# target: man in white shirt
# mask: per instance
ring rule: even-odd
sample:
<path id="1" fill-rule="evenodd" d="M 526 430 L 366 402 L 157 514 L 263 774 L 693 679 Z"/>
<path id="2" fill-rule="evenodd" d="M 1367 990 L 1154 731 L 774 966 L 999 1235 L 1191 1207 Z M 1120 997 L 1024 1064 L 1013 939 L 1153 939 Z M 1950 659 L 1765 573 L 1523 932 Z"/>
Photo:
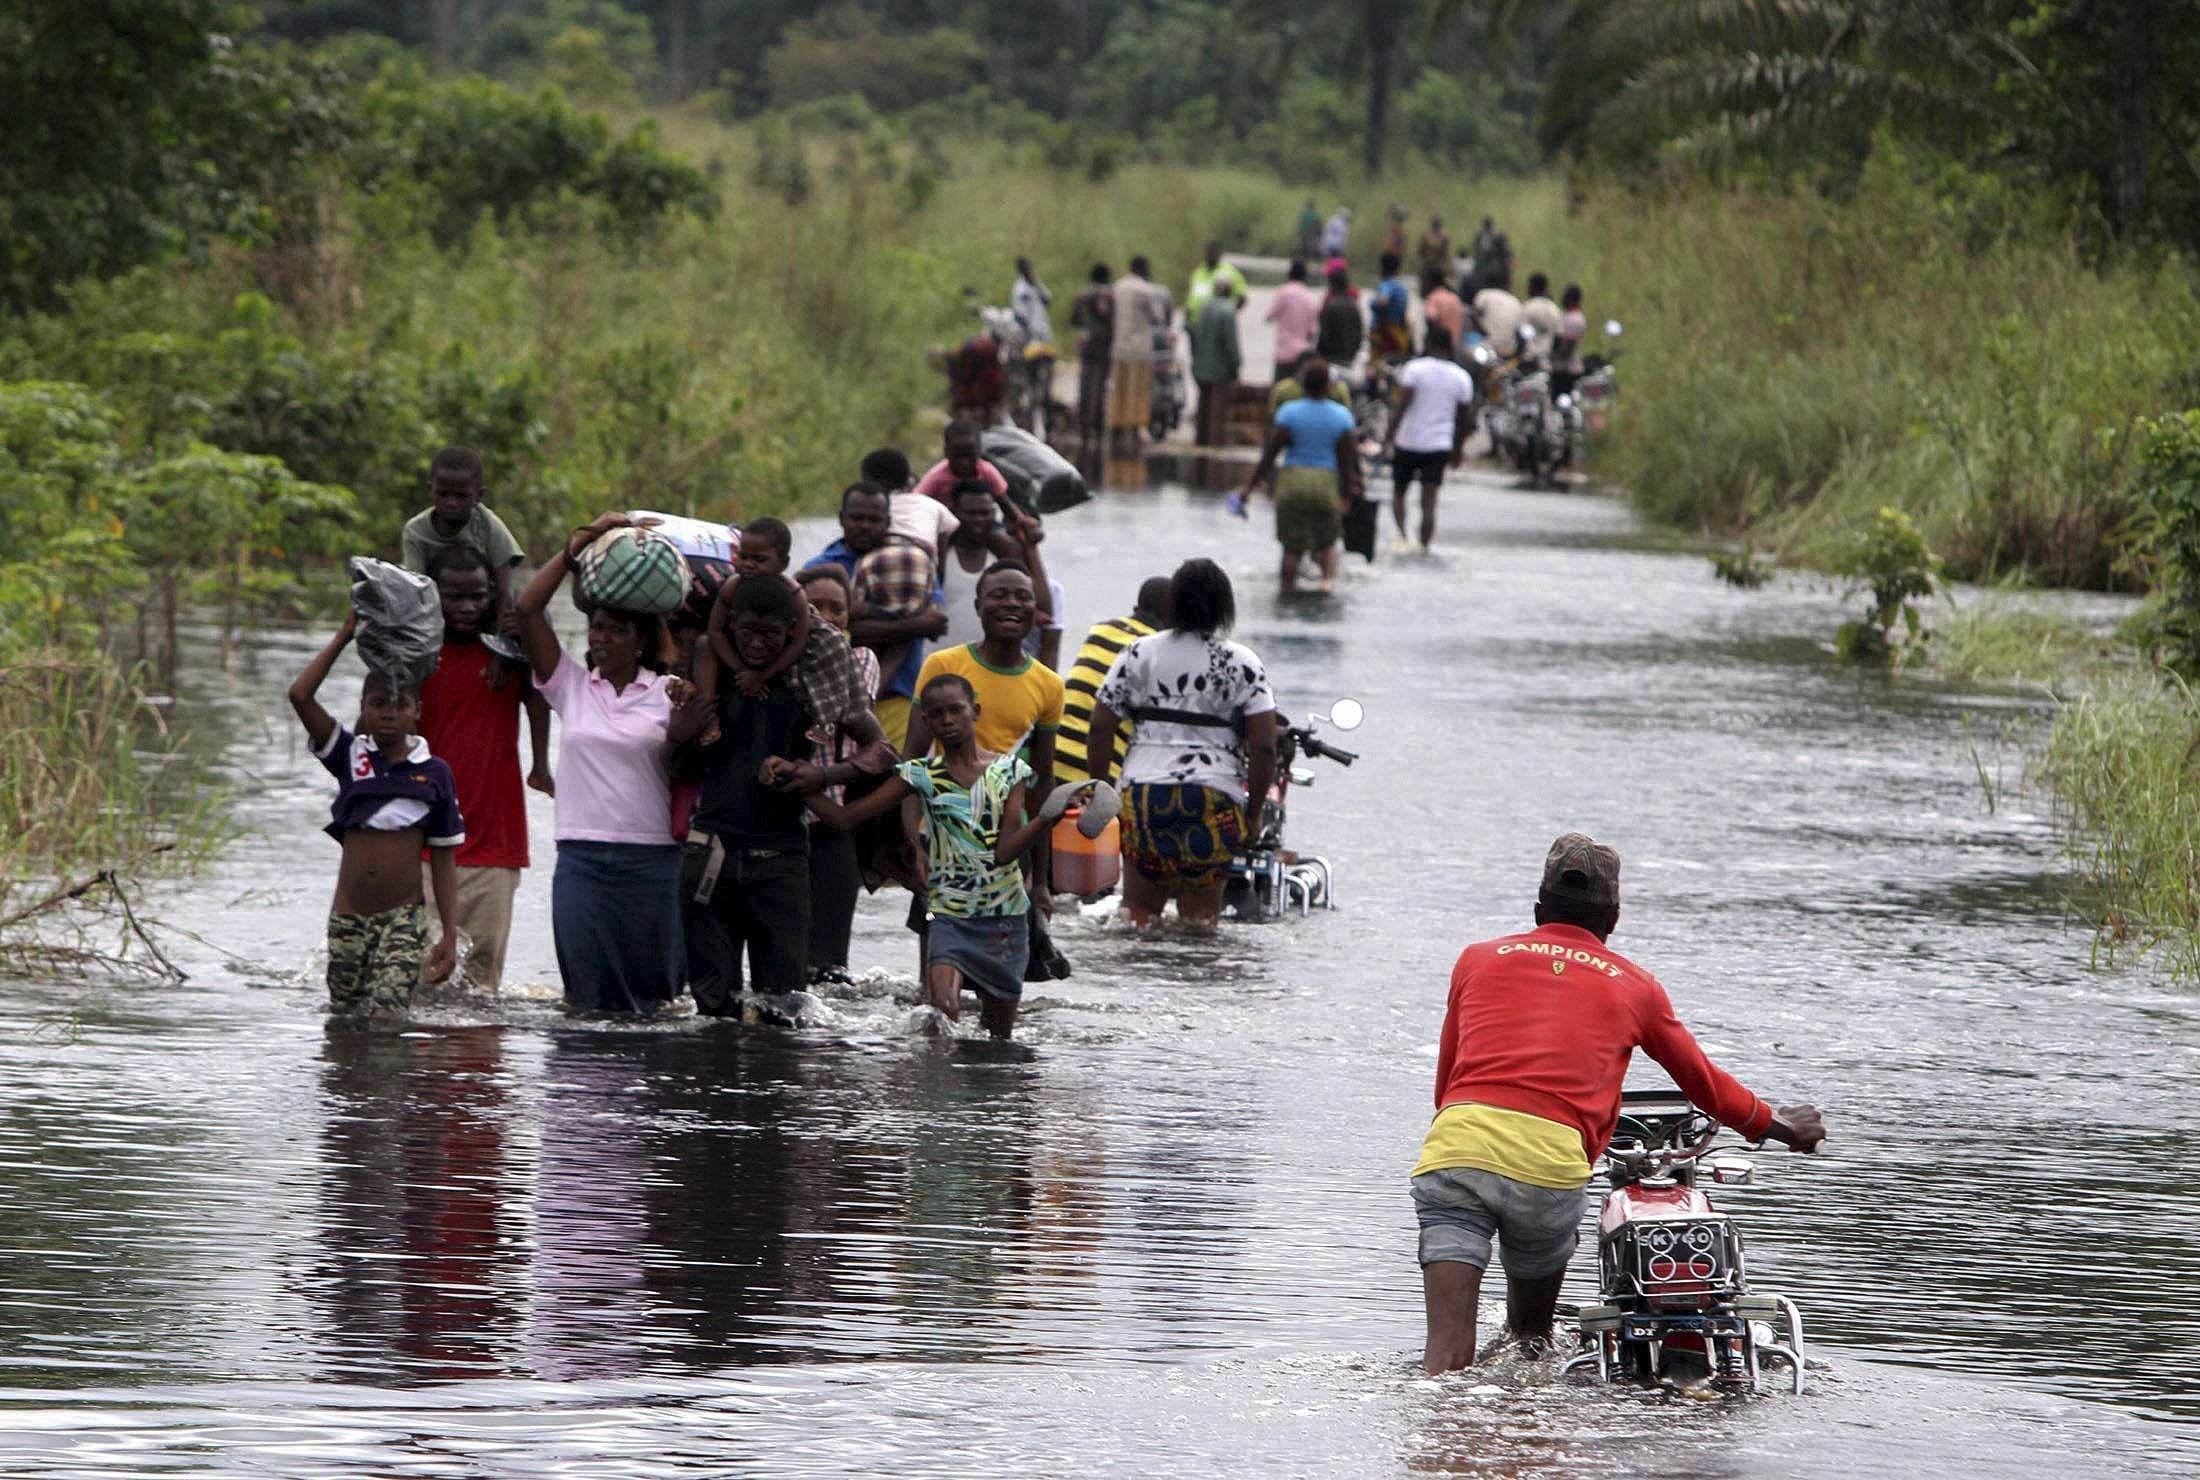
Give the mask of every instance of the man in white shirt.
<path id="1" fill-rule="evenodd" d="M 1466 370 L 1455 362 L 1451 337 L 1440 324 L 1427 327 L 1421 354 L 1401 368 L 1396 381 L 1400 399 L 1386 446 L 1394 477 L 1394 516 L 1400 538 L 1410 550 L 1428 548 L 1434 541 L 1438 495 L 1446 468 L 1459 468 L 1471 422 L 1474 383 Z M 1407 490 L 1417 478 L 1423 484 L 1418 544 L 1407 538 Z"/>
<path id="2" fill-rule="evenodd" d="M 1522 318 L 1536 330 L 1540 348 L 1547 350 L 1557 336 L 1561 325 L 1562 312 L 1559 305 L 1549 296 L 1549 281 L 1546 274 L 1538 272 L 1531 275 L 1528 281 L 1529 296 L 1522 305 Z"/>

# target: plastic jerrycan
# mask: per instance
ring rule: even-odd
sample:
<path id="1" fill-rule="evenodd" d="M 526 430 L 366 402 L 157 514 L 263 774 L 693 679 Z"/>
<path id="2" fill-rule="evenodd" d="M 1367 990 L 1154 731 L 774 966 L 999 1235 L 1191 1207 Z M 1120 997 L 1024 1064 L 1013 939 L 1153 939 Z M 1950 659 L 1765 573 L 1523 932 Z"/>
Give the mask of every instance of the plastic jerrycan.
<path id="1" fill-rule="evenodd" d="M 1052 831 L 1052 884 L 1055 891 L 1090 898 L 1118 885 L 1122 871 L 1119 822 L 1112 818 L 1097 838 L 1087 838 L 1077 827 L 1083 808 L 1071 807 Z"/>

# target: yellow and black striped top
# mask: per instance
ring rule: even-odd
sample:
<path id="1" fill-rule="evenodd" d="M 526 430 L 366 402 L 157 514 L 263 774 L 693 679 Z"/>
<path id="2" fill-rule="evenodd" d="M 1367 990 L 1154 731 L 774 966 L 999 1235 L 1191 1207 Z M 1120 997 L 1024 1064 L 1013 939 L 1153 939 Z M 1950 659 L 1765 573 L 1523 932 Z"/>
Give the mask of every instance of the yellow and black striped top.
<path id="1" fill-rule="evenodd" d="M 1122 650 L 1138 638 L 1154 633 L 1154 628 L 1134 616 L 1097 622 L 1088 632 L 1063 678 L 1065 689 L 1062 718 L 1056 742 L 1055 767 L 1057 781 L 1067 784 L 1090 778 L 1087 744 L 1097 692 Z M 1112 760 L 1103 779 L 1111 780 L 1122 768 L 1133 726 L 1126 716 L 1120 722 L 1112 748 Z"/>

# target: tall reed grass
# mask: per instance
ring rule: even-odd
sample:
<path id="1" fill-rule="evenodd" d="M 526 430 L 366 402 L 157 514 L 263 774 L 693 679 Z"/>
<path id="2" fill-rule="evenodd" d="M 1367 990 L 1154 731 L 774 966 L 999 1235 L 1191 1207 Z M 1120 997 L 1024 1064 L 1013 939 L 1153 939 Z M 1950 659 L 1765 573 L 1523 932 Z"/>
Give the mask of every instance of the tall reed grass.
<path id="1" fill-rule="evenodd" d="M 53 656 L 0 661 L 0 842 L 0 943 L 38 912 L 38 903 L 105 869 L 123 874 L 189 866 L 218 846 L 226 832 L 216 793 L 181 758 L 179 746 L 136 682 L 136 676 L 99 657 Z"/>
<path id="2" fill-rule="evenodd" d="M 2112 687 L 2069 703 L 2059 713 L 2037 773 L 2051 786 L 2064 812 L 2072 858 L 2096 895 L 2097 951 L 2106 960 L 2159 950 L 2174 975 L 2200 976 L 2200 699 L 2184 684 L 2146 682 Z"/>
<path id="3" fill-rule="evenodd" d="M 2134 583 L 2121 557 L 2138 473 L 2133 418 L 2188 404 L 2200 393 L 2200 280 L 2179 260 L 2085 263 L 2064 234 L 1998 200 L 1979 201 L 1891 153 L 1874 159 L 1856 193 L 1836 199 L 1800 193 L 1700 192 L 1650 198 L 1602 187 L 1570 223 L 1592 291 L 1628 322 L 1625 400 L 1600 466 L 1658 521 L 1752 539 L 1799 563 L 1826 565 L 1849 531 L 1889 503 L 1909 513 L 1958 579 L 2016 574 L 2045 584 L 2115 589 Z"/>

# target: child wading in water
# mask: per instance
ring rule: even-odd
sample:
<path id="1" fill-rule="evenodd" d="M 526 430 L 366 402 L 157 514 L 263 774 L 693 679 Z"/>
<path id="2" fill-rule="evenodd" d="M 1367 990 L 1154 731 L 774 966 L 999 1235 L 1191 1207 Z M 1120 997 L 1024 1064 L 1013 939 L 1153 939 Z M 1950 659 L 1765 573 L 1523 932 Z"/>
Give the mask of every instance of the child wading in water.
<path id="1" fill-rule="evenodd" d="M 320 763 L 337 778 L 338 791 L 327 831 L 343 845 L 339 874 L 327 930 L 327 982 L 332 1010 L 347 1015 L 397 1016 L 409 1009 L 415 980 L 442 981 L 455 963 L 455 932 L 446 931 L 432 948 L 427 946 L 420 857 L 423 846 L 430 850 L 434 899 L 441 920 L 458 919 L 454 850 L 466 840 L 452 772 L 416 735 L 419 695 L 370 672 L 361 690 L 358 735 L 337 723 L 315 696 L 355 631 L 353 615 L 292 684 L 288 695 Z"/>
<path id="2" fill-rule="evenodd" d="M 926 815 L 929 922 L 924 976 L 932 1005 L 950 1021 L 960 1021 L 960 991 L 967 985 L 981 997 L 981 1023 L 993 1037 L 1006 1039 L 1012 1034 L 1028 951 L 1028 898 L 1018 861 L 1067 809 L 1080 787 L 1057 787 L 1036 816 L 1025 819 L 1027 793 L 1035 773 L 1021 758 L 979 750 L 975 737 L 979 708 L 973 687 L 959 674 L 942 674 L 927 683 L 919 697 L 922 714 L 941 753 L 902 763 L 876 790 L 846 806 L 817 794 L 807 798 L 811 810 L 830 826 L 845 830 L 890 812 L 911 795 L 921 801 Z M 793 783 L 805 768 L 776 759 L 766 763 L 766 778 L 777 784 Z"/>

